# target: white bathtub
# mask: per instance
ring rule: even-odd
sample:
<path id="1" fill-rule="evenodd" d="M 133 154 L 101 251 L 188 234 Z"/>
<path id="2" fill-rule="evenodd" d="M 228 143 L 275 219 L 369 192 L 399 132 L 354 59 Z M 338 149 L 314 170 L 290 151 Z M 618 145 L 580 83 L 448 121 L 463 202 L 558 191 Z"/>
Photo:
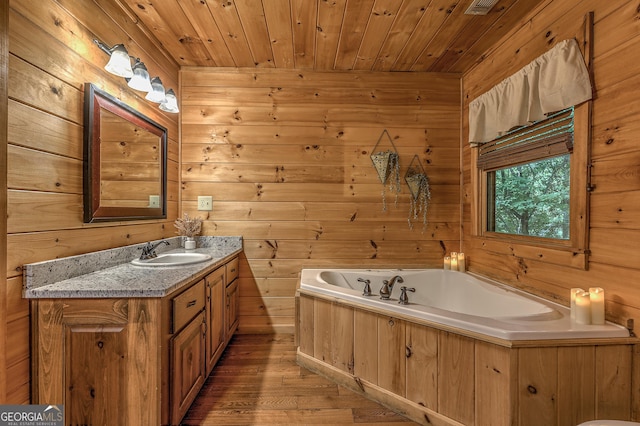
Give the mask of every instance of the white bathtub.
<path id="1" fill-rule="evenodd" d="M 603 325 L 583 325 L 572 322 L 568 308 L 519 290 L 473 274 L 436 269 L 338 269 L 334 270 L 320 269 L 302 269 L 300 289 L 302 293 L 315 293 L 363 305 L 384 314 L 405 316 L 458 329 L 464 332 L 478 333 L 506 340 L 530 340 L 629 337 L 627 328 L 610 323 Z M 405 282 L 394 284 L 390 300 L 380 300 L 378 293 L 384 279 L 388 280 L 395 275 L 401 276 Z M 398 304 L 401 286 L 416 288 L 415 293 L 409 292 L 409 305 Z M 363 296 L 364 283 L 358 282 L 358 278 L 371 280 L 372 296 Z"/>

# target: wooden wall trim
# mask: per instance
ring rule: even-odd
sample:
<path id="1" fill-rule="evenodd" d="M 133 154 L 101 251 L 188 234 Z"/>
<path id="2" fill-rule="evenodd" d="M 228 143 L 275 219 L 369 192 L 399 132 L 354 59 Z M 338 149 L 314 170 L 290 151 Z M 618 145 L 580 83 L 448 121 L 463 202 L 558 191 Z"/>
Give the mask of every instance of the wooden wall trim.
<path id="1" fill-rule="evenodd" d="M 7 194 L 6 190 L 7 180 L 7 132 L 8 110 L 8 65 L 9 61 L 8 42 L 8 26 L 9 2 L 2 1 L 0 5 L 0 84 L 0 162 L 1 166 L 0 181 L 0 245 L 1 249 L 0 254 L 0 304 L 0 348 L 0 371 L 0 402 L 5 401 L 7 384 L 6 351 L 7 306 L 6 251 L 7 236 L 6 231 Z"/>

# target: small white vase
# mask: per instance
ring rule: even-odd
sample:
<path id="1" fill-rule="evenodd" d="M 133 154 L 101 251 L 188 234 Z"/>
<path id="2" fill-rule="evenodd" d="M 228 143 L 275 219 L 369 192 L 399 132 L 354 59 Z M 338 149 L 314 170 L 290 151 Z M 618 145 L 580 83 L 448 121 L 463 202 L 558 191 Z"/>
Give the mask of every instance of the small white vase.
<path id="1" fill-rule="evenodd" d="M 194 237 L 185 237 L 184 246 L 185 249 L 188 250 L 192 250 L 196 248 L 196 242 Z"/>

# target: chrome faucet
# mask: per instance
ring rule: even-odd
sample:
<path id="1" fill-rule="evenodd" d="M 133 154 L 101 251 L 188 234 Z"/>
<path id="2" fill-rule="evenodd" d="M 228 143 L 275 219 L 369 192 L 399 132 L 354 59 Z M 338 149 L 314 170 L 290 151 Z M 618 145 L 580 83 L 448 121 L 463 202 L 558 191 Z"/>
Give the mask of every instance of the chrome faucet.
<path id="1" fill-rule="evenodd" d="M 147 242 L 144 246 L 140 248 L 142 251 L 140 258 L 140 260 L 146 260 L 151 259 L 157 257 L 157 253 L 155 251 L 156 248 L 162 244 L 170 245 L 169 241 L 164 240 L 160 240 L 159 242 L 152 244 L 151 242 Z"/>
<path id="2" fill-rule="evenodd" d="M 363 297 L 364 296 L 371 296 L 371 292 L 370 281 L 369 279 L 358 278 L 357 281 L 360 282 L 364 283 Z"/>
<path id="3" fill-rule="evenodd" d="M 407 291 L 414 292 L 415 292 L 415 288 L 408 288 L 404 286 L 403 286 L 399 289 L 401 289 L 401 294 L 400 294 L 398 303 L 401 304 L 405 305 L 409 304 L 409 300 L 408 298 Z"/>
<path id="4" fill-rule="evenodd" d="M 381 299 L 386 300 L 390 298 L 393 287 L 396 283 L 402 283 L 405 281 L 401 276 L 397 275 L 388 280 L 383 280 L 383 285 L 379 291 Z"/>

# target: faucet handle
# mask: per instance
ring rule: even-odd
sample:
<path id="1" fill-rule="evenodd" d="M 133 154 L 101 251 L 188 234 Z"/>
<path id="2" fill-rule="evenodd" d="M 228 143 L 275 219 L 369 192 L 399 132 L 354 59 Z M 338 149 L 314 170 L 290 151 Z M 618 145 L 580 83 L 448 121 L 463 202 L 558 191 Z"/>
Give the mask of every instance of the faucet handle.
<path id="1" fill-rule="evenodd" d="M 357 281 L 360 282 L 364 283 L 363 297 L 364 296 L 371 296 L 371 292 L 370 281 L 369 279 L 358 278 Z"/>
<path id="2" fill-rule="evenodd" d="M 153 248 L 150 242 L 148 242 L 143 245 L 144 246 L 138 247 L 138 249 L 143 251 L 141 252 L 145 255 L 150 253 L 153 249 Z"/>
<path id="3" fill-rule="evenodd" d="M 401 293 L 399 297 L 399 303 L 404 305 L 409 304 L 409 300 L 408 298 L 407 291 L 414 292 L 415 292 L 415 288 L 409 288 L 405 286 L 400 287 Z"/>

